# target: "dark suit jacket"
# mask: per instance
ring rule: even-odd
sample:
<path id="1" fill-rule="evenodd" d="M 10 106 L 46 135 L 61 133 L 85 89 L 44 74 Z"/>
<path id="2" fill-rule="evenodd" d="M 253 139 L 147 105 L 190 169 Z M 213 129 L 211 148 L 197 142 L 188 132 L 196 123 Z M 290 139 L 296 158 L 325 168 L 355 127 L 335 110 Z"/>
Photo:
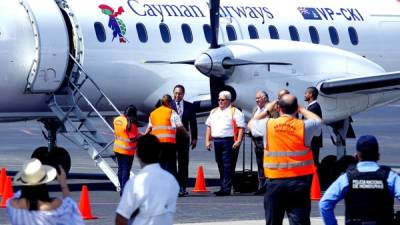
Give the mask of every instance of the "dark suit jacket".
<path id="1" fill-rule="evenodd" d="M 192 141 L 194 139 L 198 140 L 197 139 L 198 133 L 197 125 L 196 112 L 194 107 L 192 103 L 185 101 L 183 101 L 183 112 L 182 117 L 181 119 L 183 124 L 186 129 L 186 130 L 190 131 Z M 175 111 L 177 111 L 175 101 L 172 101 L 172 106 Z"/>
<path id="2" fill-rule="evenodd" d="M 322 118 L 322 111 L 320 106 L 318 102 L 317 102 L 313 104 L 312 104 L 307 107 L 307 111 L 308 110 L 316 114 L 317 115 L 321 118 Z M 321 147 L 323 146 L 322 132 L 321 135 L 312 139 L 312 145 L 315 145 Z"/>

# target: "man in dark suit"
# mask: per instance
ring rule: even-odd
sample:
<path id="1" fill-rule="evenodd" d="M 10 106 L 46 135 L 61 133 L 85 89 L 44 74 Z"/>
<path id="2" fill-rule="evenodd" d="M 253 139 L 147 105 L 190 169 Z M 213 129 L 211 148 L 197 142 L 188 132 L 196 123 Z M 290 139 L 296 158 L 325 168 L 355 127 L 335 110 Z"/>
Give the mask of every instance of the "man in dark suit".
<path id="1" fill-rule="evenodd" d="M 318 102 L 317 103 L 318 92 L 317 88 L 313 87 L 308 87 L 305 92 L 304 96 L 304 100 L 309 103 L 308 104 L 307 110 L 308 110 L 319 116 L 322 120 L 322 113 L 321 108 Z M 310 146 L 313 153 L 314 160 L 314 164 L 318 167 L 319 163 L 319 155 L 320 149 L 323 145 L 322 133 L 322 129 L 321 132 L 319 136 L 314 136 L 311 142 L 311 146 Z"/>
<path id="2" fill-rule="evenodd" d="M 197 127 L 196 112 L 193 104 L 183 100 L 185 92 L 184 86 L 178 84 L 174 87 L 173 92 L 174 100 L 172 106 L 176 111 L 181 118 L 183 124 L 187 131 L 191 130 L 190 131 L 190 136 L 189 138 L 181 134 L 177 133 L 177 141 L 178 177 L 178 181 L 180 186 L 180 190 L 179 195 L 181 197 L 189 195 L 186 190 L 188 179 L 189 150 L 189 148 L 194 149 L 197 144 L 197 138 L 198 132 Z"/>

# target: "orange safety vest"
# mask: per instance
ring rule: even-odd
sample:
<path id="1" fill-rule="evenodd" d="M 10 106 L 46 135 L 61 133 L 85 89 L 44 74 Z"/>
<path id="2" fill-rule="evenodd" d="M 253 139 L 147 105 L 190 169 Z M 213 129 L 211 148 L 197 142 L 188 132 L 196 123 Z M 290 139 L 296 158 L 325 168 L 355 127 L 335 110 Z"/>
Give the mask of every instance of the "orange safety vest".
<path id="1" fill-rule="evenodd" d="M 171 121 L 171 117 L 173 110 L 173 109 L 163 106 L 161 106 L 156 109 L 150 114 L 150 119 L 152 127 L 151 134 L 155 135 L 159 140 L 162 143 L 176 143 L 176 129 L 172 126 Z"/>
<path id="2" fill-rule="evenodd" d="M 237 125 L 237 123 L 235 119 L 234 120 L 234 116 L 236 108 L 232 106 L 231 105 L 230 111 L 231 109 L 232 117 L 232 121 L 231 123 L 233 128 L 234 134 L 234 141 L 235 143 L 238 139 L 239 133 L 240 128 Z M 211 111 L 211 115 L 212 114 L 217 110 L 220 108 L 219 107 L 215 108 Z"/>
<path id="3" fill-rule="evenodd" d="M 128 132 L 126 129 L 128 124 L 128 120 L 125 116 L 121 115 L 114 119 L 113 123 L 114 125 L 114 131 L 115 137 L 113 149 L 114 152 L 126 155 L 131 156 L 135 155 L 137 147 L 137 143 L 136 138 L 137 138 L 139 133 L 138 130 L 137 126 L 134 124 L 131 125 L 131 128 Z"/>
<path id="4" fill-rule="evenodd" d="M 274 119 L 269 119 L 266 125 L 267 133 L 267 145 L 264 151 L 264 172 L 265 176 L 272 179 L 277 178 L 282 178 L 295 177 L 313 174 L 315 171 L 312 152 L 304 143 L 304 121 L 294 118 L 284 116 Z"/>

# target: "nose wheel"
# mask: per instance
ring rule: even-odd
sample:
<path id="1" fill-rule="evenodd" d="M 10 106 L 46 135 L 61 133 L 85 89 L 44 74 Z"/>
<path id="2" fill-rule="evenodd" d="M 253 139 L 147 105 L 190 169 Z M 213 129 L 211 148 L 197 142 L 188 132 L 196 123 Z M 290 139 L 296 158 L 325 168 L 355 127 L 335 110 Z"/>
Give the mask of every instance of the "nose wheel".
<path id="1" fill-rule="evenodd" d="M 65 172 L 68 174 L 71 168 L 71 158 L 67 150 L 61 147 L 55 147 L 50 151 L 49 152 L 48 147 L 43 146 L 38 148 L 32 153 L 31 158 L 35 158 L 39 159 L 42 163 L 43 164 L 52 166 L 58 170 L 58 165 L 61 165 Z"/>
<path id="2" fill-rule="evenodd" d="M 71 168 L 71 159 L 70 155 L 67 150 L 63 148 L 56 145 L 56 135 L 58 130 L 61 126 L 61 123 L 56 119 L 44 119 L 39 121 L 44 124 L 47 131 L 47 135 L 43 132 L 44 137 L 48 140 L 48 147 L 42 146 L 38 148 L 32 153 L 31 158 L 36 158 L 40 160 L 43 164 L 52 166 L 59 171 L 58 165 L 61 165 L 67 174 L 68 174 Z"/>

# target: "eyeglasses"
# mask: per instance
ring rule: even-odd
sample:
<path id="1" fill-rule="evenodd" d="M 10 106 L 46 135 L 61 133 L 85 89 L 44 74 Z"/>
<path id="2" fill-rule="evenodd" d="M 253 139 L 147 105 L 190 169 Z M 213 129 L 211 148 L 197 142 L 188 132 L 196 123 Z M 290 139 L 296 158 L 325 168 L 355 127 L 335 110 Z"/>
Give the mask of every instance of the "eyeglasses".
<path id="1" fill-rule="evenodd" d="M 218 99 L 218 101 L 226 101 L 228 99 Z"/>

